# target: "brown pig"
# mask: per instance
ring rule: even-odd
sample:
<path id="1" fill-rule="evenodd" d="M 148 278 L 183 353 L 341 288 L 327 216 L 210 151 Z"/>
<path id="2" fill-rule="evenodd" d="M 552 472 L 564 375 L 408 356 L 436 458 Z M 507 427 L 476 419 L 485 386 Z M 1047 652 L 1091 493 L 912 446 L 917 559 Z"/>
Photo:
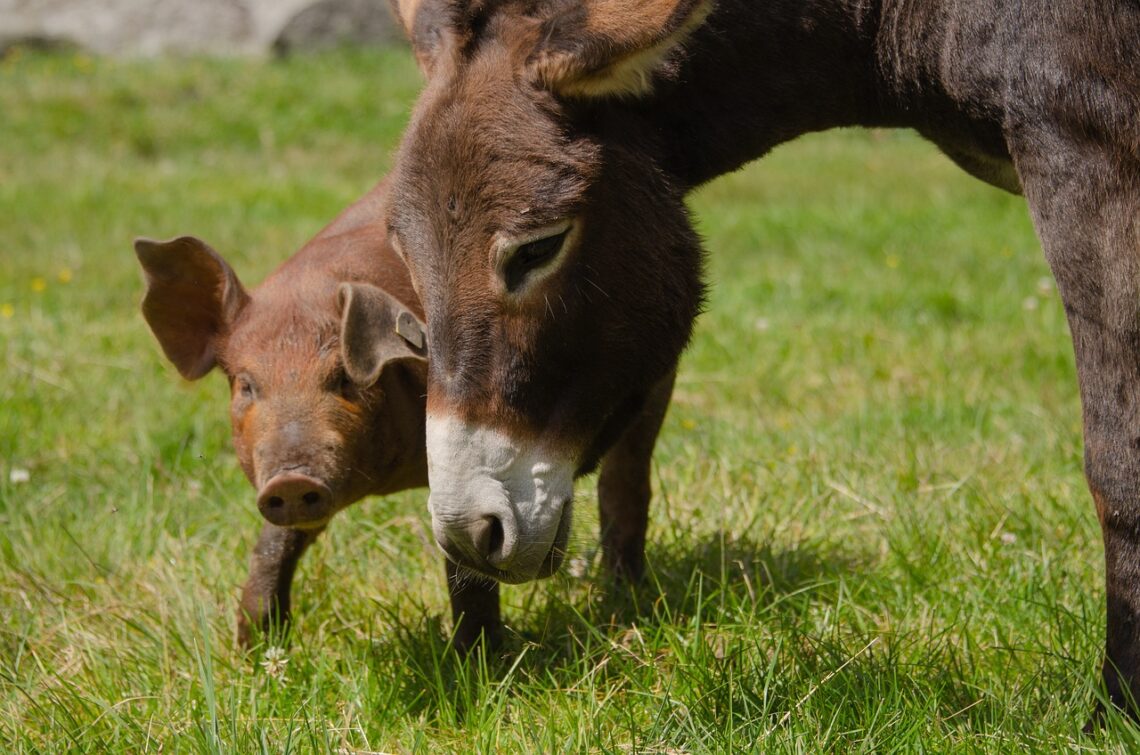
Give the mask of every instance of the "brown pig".
<path id="1" fill-rule="evenodd" d="M 383 182 L 349 208 L 253 290 L 247 290 L 224 259 L 204 242 L 188 236 L 161 243 L 140 238 L 134 246 L 147 280 L 142 313 L 166 355 L 185 379 L 198 380 L 217 366 L 225 372 L 231 387 L 230 415 L 235 452 L 246 475 L 257 491 L 257 506 L 266 520 L 255 548 L 237 619 L 239 643 L 249 646 L 254 626 L 262 630 L 289 619 L 291 580 L 300 557 L 338 511 L 368 495 L 386 494 L 427 484 L 424 404 L 426 371 L 423 314 L 404 265 L 390 245 L 382 213 L 385 191 Z M 493 641 L 499 622 L 497 586 L 488 582 L 457 578 L 448 561 L 448 578 L 458 646 L 467 647 L 485 630 Z"/>

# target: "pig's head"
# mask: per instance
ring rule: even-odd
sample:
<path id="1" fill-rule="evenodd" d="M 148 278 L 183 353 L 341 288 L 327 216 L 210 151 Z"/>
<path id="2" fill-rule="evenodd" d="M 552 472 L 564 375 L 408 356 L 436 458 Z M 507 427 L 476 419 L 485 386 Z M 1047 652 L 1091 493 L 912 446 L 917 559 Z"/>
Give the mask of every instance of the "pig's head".
<path id="1" fill-rule="evenodd" d="M 235 451 L 246 475 L 258 492 L 258 508 L 269 523 L 292 528 L 322 527 L 334 513 L 362 497 L 422 485 L 425 479 L 424 408 L 426 369 L 422 322 L 406 307 L 380 288 L 363 282 L 346 282 L 308 270 L 276 275 L 249 293 L 226 261 L 207 244 L 190 236 L 164 242 L 139 239 L 134 246 L 147 280 L 142 312 L 167 357 L 187 380 L 198 380 L 217 366 L 227 375 L 231 390 L 230 413 Z"/>

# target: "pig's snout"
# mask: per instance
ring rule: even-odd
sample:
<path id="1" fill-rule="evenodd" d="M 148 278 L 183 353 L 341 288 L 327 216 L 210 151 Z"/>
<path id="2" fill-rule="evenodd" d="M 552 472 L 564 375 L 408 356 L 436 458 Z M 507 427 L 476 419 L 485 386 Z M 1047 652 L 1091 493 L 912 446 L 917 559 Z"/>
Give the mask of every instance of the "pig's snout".
<path id="1" fill-rule="evenodd" d="M 332 514 L 333 497 L 329 488 L 323 483 L 309 476 L 294 472 L 285 472 L 274 476 L 259 491 L 257 505 L 264 518 L 271 523 L 283 527 L 297 527 L 314 526 L 324 523 Z"/>

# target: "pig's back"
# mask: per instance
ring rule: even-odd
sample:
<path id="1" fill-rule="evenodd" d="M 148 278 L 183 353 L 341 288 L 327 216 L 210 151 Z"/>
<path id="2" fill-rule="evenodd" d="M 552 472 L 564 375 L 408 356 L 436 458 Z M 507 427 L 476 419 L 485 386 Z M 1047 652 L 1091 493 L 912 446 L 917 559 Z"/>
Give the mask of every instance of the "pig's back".
<path id="1" fill-rule="evenodd" d="M 324 298 L 342 282 L 365 282 L 384 290 L 410 309 L 422 320 L 424 312 L 411 283 L 405 264 L 390 244 L 384 214 L 387 186 L 386 180 L 379 183 L 360 199 L 351 205 L 268 277 L 260 288 L 268 292 L 275 289 L 296 294 L 307 290 Z"/>

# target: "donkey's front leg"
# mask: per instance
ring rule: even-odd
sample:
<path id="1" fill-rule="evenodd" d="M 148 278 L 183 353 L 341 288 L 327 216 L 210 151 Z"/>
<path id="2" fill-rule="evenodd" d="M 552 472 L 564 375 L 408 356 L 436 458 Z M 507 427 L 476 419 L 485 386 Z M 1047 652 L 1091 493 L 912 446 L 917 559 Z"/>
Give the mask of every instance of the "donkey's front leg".
<path id="1" fill-rule="evenodd" d="M 652 389 L 641 412 L 604 457 L 598 481 L 599 515 L 604 562 L 607 571 L 613 576 L 635 582 L 642 577 L 644 570 L 644 548 L 651 489 L 650 473 L 653 449 L 671 398 L 675 375 L 671 373 Z"/>
<path id="2" fill-rule="evenodd" d="M 501 644 L 502 627 L 501 622 L 499 586 L 496 582 L 459 568 L 449 560 L 445 560 L 445 569 L 453 621 L 453 644 L 462 655 L 482 644 L 491 651 Z"/>
<path id="3" fill-rule="evenodd" d="M 1074 345 L 1083 412 L 1086 478 L 1097 507 L 1104 540 L 1106 572 L 1107 626 L 1103 677 L 1110 700 L 1137 716 L 1136 700 L 1140 697 L 1140 165 L 1135 156 L 1082 138 L 1035 132 L 1015 158 L 1033 217 L 1064 302 Z"/>

